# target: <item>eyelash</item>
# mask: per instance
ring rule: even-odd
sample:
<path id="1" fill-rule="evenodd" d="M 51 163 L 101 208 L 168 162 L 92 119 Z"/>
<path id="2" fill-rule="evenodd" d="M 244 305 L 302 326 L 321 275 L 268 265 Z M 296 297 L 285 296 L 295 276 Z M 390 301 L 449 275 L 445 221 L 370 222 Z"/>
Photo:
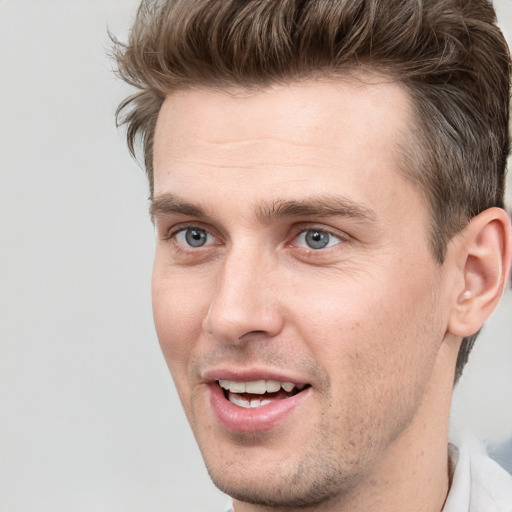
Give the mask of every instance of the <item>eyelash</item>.
<path id="1" fill-rule="evenodd" d="M 338 243 L 347 242 L 349 239 L 348 235 L 339 232 L 335 232 L 329 229 L 324 226 L 312 225 L 307 225 L 306 227 L 302 226 L 298 226 L 294 231 L 292 241 L 297 240 L 300 235 L 304 233 L 311 232 L 318 232 L 327 234 L 340 240 L 340 242 Z M 304 250 L 316 253 L 322 249 L 304 248 L 299 248 Z"/>
<path id="2" fill-rule="evenodd" d="M 195 230 L 204 232 L 212 236 L 216 237 L 210 229 L 201 226 L 196 224 L 182 224 L 178 226 L 170 229 L 167 233 L 163 240 L 167 242 L 172 242 L 176 237 L 179 233 L 184 232 L 188 230 Z"/>

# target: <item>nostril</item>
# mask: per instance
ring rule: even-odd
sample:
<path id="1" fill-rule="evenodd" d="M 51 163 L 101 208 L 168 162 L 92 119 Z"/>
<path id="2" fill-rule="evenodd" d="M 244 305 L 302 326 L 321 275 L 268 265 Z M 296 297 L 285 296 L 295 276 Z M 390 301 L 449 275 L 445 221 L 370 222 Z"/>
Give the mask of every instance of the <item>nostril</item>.
<path id="1" fill-rule="evenodd" d="M 263 330 L 253 330 L 242 335 L 239 339 L 240 342 L 247 341 L 251 339 L 258 338 L 262 339 L 263 338 L 267 338 L 269 337 L 269 333 Z"/>

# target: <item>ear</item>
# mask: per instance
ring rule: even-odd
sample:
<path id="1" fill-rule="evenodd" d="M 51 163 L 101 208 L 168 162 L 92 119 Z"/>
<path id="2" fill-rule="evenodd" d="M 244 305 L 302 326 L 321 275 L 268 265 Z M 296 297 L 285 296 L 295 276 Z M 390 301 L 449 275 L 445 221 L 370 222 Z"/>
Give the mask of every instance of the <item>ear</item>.
<path id="1" fill-rule="evenodd" d="M 512 256 L 512 236 L 510 220 L 506 212 L 499 208 L 491 208 L 484 211 L 472 219 L 460 235 L 456 237 L 453 249 L 457 252 L 455 257 L 462 279 L 457 281 L 455 292 L 455 298 L 449 321 L 448 331 L 461 338 L 472 335 L 478 331 L 494 310 L 498 303 L 508 282 Z"/>

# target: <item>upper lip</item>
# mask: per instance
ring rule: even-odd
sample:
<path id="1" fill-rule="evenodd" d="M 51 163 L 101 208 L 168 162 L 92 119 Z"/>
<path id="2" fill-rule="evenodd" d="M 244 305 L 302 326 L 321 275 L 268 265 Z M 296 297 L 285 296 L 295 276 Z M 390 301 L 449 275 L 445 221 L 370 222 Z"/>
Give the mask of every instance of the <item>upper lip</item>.
<path id="1" fill-rule="evenodd" d="M 209 383 L 221 380 L 227 380 L 239 382 L 250 382 L 260 380 L 272 380 L 282 382 L 290 382 L 294 384 L 309 384 L 309 382 L 300 377 L 274 369 L 246 369 L 220 368 L 214 368 L 203 371 L 201 375 L 203 381 Z"/>

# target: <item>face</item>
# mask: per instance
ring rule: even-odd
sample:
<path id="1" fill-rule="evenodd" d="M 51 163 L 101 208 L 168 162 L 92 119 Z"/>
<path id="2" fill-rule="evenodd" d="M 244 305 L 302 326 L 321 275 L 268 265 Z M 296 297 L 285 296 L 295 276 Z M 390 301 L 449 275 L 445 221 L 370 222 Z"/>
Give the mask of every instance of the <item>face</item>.
<path id="1" fill-rule="evenodd" d="M 416 432 L 418 419 L 429 402 L 435 370 L 446 327 L 446 279 L 428 247 L 429 214 L 421 193 L 399 173 L 399 144 L 411 121 L 408 96 L 398 84 L 339 81 L 273 87 L 260 92 L 191 90 L 168 96 L 158 118 L 154 150 L 155 186 L 153 210 L 158 235 L 153 278 L 153 306 L 158 337 L 186 413 L 214 483 L 230 495 L 245 502 L 296 507 L 331 501 L 369 482 Z"/>

